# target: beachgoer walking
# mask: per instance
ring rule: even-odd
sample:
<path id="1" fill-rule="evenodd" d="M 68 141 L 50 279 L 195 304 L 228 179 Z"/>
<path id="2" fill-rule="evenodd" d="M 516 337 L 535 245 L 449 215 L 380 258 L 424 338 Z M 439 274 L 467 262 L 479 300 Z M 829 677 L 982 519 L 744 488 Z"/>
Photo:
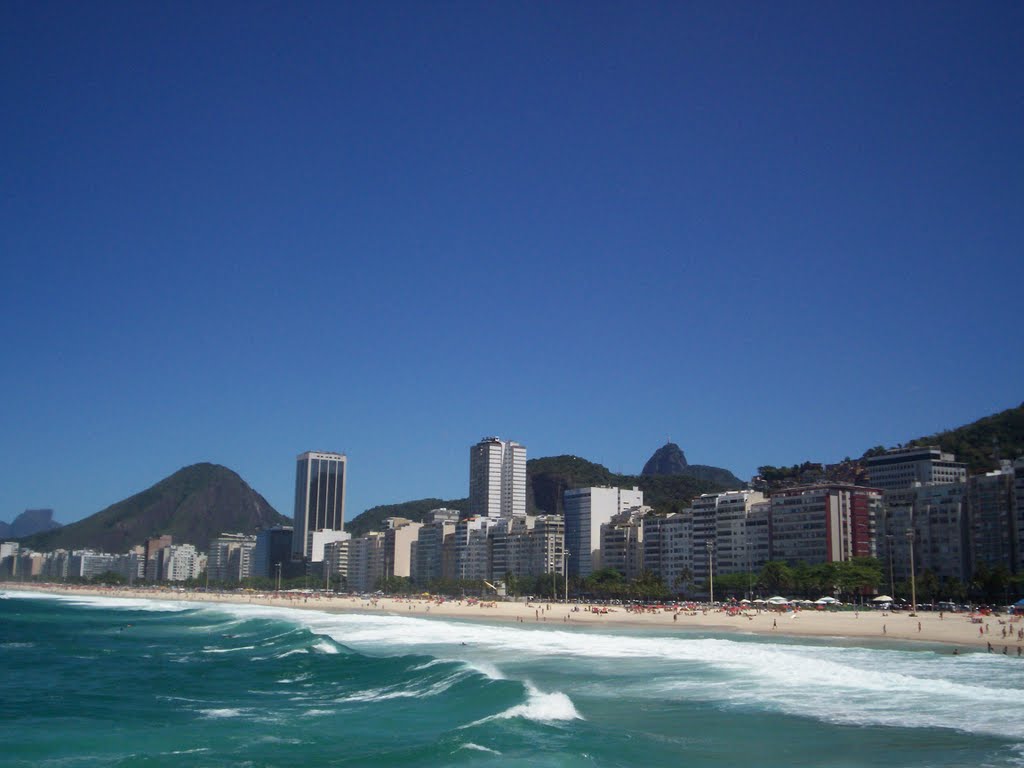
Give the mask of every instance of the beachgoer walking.
<path id="1" fill-rule="evenodd" d="M 887 634 L 887 627 L 884 623 L 883 625 L 883 633 L 884 635 Z"/>

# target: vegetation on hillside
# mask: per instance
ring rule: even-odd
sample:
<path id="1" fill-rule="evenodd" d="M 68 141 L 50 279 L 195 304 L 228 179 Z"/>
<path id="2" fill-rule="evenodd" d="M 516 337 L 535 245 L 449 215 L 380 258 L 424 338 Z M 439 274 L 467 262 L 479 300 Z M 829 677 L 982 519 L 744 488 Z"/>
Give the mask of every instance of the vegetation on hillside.
<path id="1" fill-rule="evenodd" d="M 957 460 L 968 464 L 968 474 L 979 474 L 999 468 L 997 458 L 1011 460 L 1024 455 L 1024 402 L 1020 406 L 980 419 L 968 425 L 913 440 L 907 445 L 914 446 L 937 445 L 944 451 L 955 453 Z"/>
<path id="2" fill-rule="evenodd" d="M 645 503 L 661 513 L 676 512 L 687 506 L 692 499 L 701 494 L 737 488 L 687 475 L 627 475 L 614 473 L 603 466 L 575 456 L 564 455 L 530 460 L 527 464 L 529 500 L 529 509 L 534 512 L 563 513 L 563 492 L 568 489 L 591 486 L 638 487 L 643 491 Z"/>
<path id="3" fill-rule="evenodd" d="M 168 534 L 177 542 L 194 544 L 199 551 L 206 551 L 212 538 L 226 532 L 254 533 L 258 530 L 289 522 L 232 470 L 216 464 L 202 463 L 185 467 L 147 489 L 78 522 L 21 540 L 24 545 L 39 551 L 59 549 L 95 549 L 115 553 L 125 552 L 151 537 Z"/>
<path id="4" fill-rule="evenodd" d="M 366 510 L 346 524 L 346 530 L 354 537 L 359 537 L 369 532 L 382 530 L 384 526 L 384 520 L 391 517 L 399 517 L 408 519 L 414 522 L 425 522 L 430 511 L 439 508 L 455 509 L 464 514 L 468 507 L 468 499 L 446 500 L 435 498 L 427 498 L 400 503 L 385 505 L 379 505 Z"/>

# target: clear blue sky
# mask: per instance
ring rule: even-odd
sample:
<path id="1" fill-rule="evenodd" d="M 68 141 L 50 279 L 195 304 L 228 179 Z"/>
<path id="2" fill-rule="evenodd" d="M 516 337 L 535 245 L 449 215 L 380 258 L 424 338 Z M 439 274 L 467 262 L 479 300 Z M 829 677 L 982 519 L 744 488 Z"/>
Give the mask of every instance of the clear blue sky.
<path id="1" fill-rule="evenodd" d="M 467 494 L 469 445 L 490 434 L 523 441 L 531 457 L 571 453 L 632 473 L 669 437 L 682 446 L 691 462 L 720 465 L 748 478 L 758 465 L 835 460 L 974 420 L 1024 400 L 1021 285 L 1024 277 L 1024 5 L 1017 3 L 424 3 L 53 3 L 7 1 L 0 6 L 0 177 L 0 453 L 0 519 L 10 520 L 26 507 L 51 506 L 62 523 L 85 517 L 192 462 L 213 461 L 235 469 L 285 515 L 292 512 L 295 455 L 309 449 L 345 451 L 349 457 L 348 518 L 377 503 Z"/>

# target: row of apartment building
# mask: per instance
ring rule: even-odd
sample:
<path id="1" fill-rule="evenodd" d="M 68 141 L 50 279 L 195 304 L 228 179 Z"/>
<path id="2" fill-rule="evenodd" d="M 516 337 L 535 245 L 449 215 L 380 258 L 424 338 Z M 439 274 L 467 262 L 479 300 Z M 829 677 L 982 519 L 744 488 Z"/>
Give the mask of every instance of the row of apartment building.
<path id="1" fill-rule="evenodd" d="M 783 489 L 767 494 L 748 489 L 701 495 L 684 511 L 667 517 L 651 513 L 639 489 L 591 487 L 564 491 L 564 515 L 526 515 L 524 446 L 487 437 L 470 450 L 470 514 L 463 519 L 456 510 L 434 509 L 424 523 L 389 517 L 382 529 L 354 539 L 343 530 L 346 459 L 342 454 L 306 452 L 297 461 L 295 526 L 271 528 L 256 535 L 224 534 L 203 555 L 187 544 L 174 544 L 169 536 L 157 537 L 123 556 L 92 552 L 20 553 L 15 542 L 0 547 L 0 572 L 46 577 L 90 576 L 112 570 L 132 579 L 180 581 L 206 573 L 211 581 L 230 583 L 250 576 L 279 577 L 313 572 L 356 591 L 374 590 L 384 577 L 406 577 L 421 588 L 439 580 L 501 580 L 508 574 L 527 576 L 553 574 L 583 577 L 608 566 L 631 578 L 645 570 L 660 576 L 671 589 L 688 581 L 705 584 L 710 571 L 719 574 L 758 572 L 769 560 L 812 564 L 875 556 L 888 563 L 897 579 L 909 578 L 912 546 L 916 568 L 965 582 L 980 564 L 1024 572 L 1024 458 L 1002 464 L 998 471 L 967 478 L 965 465 L 934 447 L 893 450 L 867 460 L 872 487 L 834 483 Z"/>

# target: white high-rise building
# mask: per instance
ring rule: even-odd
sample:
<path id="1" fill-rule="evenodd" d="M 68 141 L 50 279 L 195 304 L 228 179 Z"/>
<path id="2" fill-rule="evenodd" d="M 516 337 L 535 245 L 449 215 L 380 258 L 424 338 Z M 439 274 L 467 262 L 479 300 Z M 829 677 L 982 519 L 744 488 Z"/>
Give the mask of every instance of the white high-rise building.
<path id="1" fill-rule="evenodd" d="M 296 487 L 292 549 L 293 558 L 310 560 L 314 550 L 313 533 L 319 531 L 343 531 L 347 459 L 344 454 L 317 452 L 307 452 L 297 456 L 296 475 Z"/>
<path id="2" fill-rule="evenodd" d="M 526 447 L 514 441 L 503 441 L 496 437 L 487 437 L 470 448 L 469 516 L 494 517 L 526 516 Z"/>
<path id="3" fill-rule="evenodd" d="M 602 487 L 589 487 L 564 491 L 565 547 L 568 553 L 568 575 L 585 577 L 601 568 L 601 525 L 610 522 L 614 516 L 627 510 L 643 506 L 643 492 L 636 487 L 629 489 Z"/>

